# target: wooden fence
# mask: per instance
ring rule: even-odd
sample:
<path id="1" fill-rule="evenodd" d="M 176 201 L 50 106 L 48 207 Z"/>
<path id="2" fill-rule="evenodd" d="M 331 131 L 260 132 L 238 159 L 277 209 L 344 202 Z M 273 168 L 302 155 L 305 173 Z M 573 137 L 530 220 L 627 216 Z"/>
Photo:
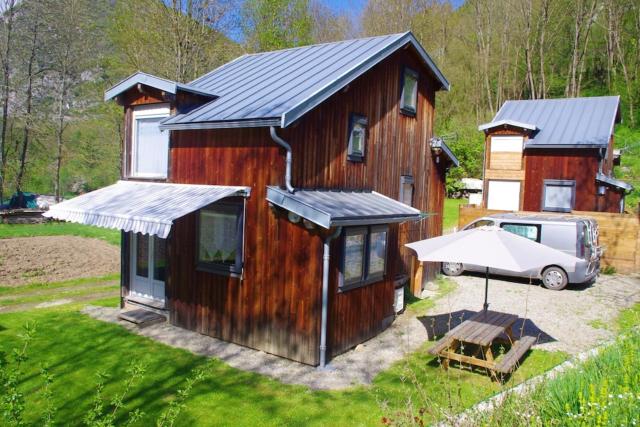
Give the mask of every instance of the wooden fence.
<path id="1" fill-rule="evenodd" d="M 593 218 L 598 222 L 600 231 L 599 240 L 600 245 L 604 247 L 604 252 L 601 262 L 601 268 L 608 266 L 615 268 L 616 272 L 627 274 L 640 272 L 640 219 L 637 215 L 608 213 L 575 211 L 568 215 Z M 490 210 L 473 206 L 460 205 L 459 212 L 458 228 L 460 229 L 472 221 L 480 217 L 505 211 Z M 526 212 L 533 214 L 547 214 L 538 212 Z"/>

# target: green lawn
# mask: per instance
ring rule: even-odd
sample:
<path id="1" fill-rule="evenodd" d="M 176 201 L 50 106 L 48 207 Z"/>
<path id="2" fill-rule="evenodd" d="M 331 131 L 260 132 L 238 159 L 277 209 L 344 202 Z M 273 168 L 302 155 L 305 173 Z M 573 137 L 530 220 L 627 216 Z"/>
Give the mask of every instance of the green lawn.
<path id="1" fill-rule="evenodd" d="M 407 400 L 410 396 L 418 405 L 429 407 L 430 420 L 441 408 L 456 412 L 501 390 L 501 386 L 482 374 L 456 369 L 444 372 L 433 358 L 424 353 L 430 344 L 376 377 L 371 387 L 358 386 L 342 391 L 314 391 L 302 386 L 287 385 L 257 374 L 240 371 L 218 361 L 209 364 L 207 379 L 197 385 L 187 400 L 185 412 L 179 416 L 179 425 L 241 425 L 379 425 L 383 415 L 394 417 L 407 408 Z M 41 365 L 48 365 L 55 378 L 52 388 L 55 405 L 58 409 L 56 419 L 65 424 L 77 424 L 90 407 L 98 370 L 110 374 L 103 394 L 107 400 L 122 389 L 130 361 L 140 361 L 146 365 L 146 376 L 125 401 L 124 415 L 138 408 L 147 414 L 137 425 L 150 425 L 173 398 L 193 370 L 205 363 L 206 359 L 133 334 L 118 326 L 94 320 L 78 312 L 80 304 L 70 306 L 0 315 L 0 349 L 7 351 L 19 344 L 19 337 L 26 322 L 38 322 L 36 337 L 29 350 L 30 358 L 24 366 L 25 374 L 19 389 L 27 396 L 26 415 L 28 423 L 37 424 L 44 404 L 39 394 L 41 383 L 38 373 Z M 512 379 L 512 383 L 542 372 L 561 362 L 566 357 L 561 353 L 532 351 Z M 113 298 L 99 302 L 103 305 L 117 304 L 117 299 Z M 124 421 L 122 414 L 118 424 Z"/>
<path id="2" fill-rule="evenodd" d="M 23 237 L 45 236 L 64 235 L 71 235 L 102 239 L 114 245 L 120 245 L 120 231 L 78 224 L 63 222 L 50 222 L 41 224 L 0 224 L 0 239 L 4 238 Z"/>
<path id="3" fill-rule="evenodd" d="M 467 204 L 469 199 L 450 199 L 446 198 L 444 202 L 443 226 L 443 230 L 449 230 L 453 228 L 458 226 L 459 210 L 459 206 L 462 204 Z"/>

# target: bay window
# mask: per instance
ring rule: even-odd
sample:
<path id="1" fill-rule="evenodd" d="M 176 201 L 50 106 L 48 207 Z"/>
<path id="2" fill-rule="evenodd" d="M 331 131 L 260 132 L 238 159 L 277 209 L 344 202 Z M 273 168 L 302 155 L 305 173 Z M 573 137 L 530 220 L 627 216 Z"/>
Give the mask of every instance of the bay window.
<path id="1" fill-rule="evenodd" d="M 382 280 L 386 271 L 388 227 L 382 224 L 381 226 L 354 227 L 346 228 L 344 232 L 342 265 L 339 286 L 341 291 L 359 287 Z"/>

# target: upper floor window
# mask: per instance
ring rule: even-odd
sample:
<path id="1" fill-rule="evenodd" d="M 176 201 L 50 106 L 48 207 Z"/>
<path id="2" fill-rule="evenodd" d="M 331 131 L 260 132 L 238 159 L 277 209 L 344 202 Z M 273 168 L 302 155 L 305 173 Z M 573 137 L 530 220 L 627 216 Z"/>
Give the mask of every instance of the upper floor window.
<path id="1" fill-rule="evenodd" d="M 368 122 L 367 118 L 361 115 L 351 114 L 350 116 L 349 137 L 347 158 L 351 161 L 363 161 L 365 154 L 366 138 Z"/>
<path id="2" fill-rule="evenodd" d="M 415 115 L 417 111 L 418 76 L 417 72 L 408 68 L 404 68 L 403 73 L 402 85 L 401 102 L 400 108 L 403 113 L 411 115 Z"/>
<path id="3" fill-rule="evenodd" d="M 170 115 L 170 110 L 168 104 L 155 104 L 135 107 L 133 111 L 132 136 L 131 147 L 131 176 L 143 178 L 167 178 L 168 163 L 169 131 L 161 132 L 159 128 L 159 122 Z"/>
<path id="4" fill-rule="evenodd" d="M 197 264 L 199 269 L 211 272 L 229 275 L 238 275 L 242 274 L 243 256 L 244 200 L 238 200 L 228 199 L 228 200 L 216 203 L 199 211 L 197 237 L 198 241 Z"/>
<path id="5" fill-rule="evenodd" d="M 412 206 L 413 200 L 414 184 L 414 180 L 412 176 L 406 175 L 402 175 L 400 178 L 400 194 L 399 201 L 407 205 Z"/>

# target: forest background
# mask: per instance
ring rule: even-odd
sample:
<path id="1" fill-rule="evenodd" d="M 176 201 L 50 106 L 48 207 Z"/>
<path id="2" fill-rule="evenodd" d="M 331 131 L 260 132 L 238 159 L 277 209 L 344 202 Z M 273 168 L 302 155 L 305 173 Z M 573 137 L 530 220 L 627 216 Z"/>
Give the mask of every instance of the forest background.
<path id="1" fill-rule="evenodd" d="M 616 176 L 633 184 L 636 189 L 628 198 L 627 210 L 634 211 L 640 198 L 640 31 L 640 3 L 633 0 L 371 0 L 352 0 L 337 7 L 334 0 L 0 0 L 0 200 L 19 190 L 67 197 L 111 184 L 120 176 L 120 146 L 123 136 L 121 107 L 103 100 L 104 90 L 138 70 L 185 83 L 242 54 L 411 30 L 452 83 L 452 91 L 437 93 L 436 135 L 443 136 L 461 161 L 461 167 L 450 170 L 447 187 L 453 191 L 461 177 L 481 177 L 483 136 L 476 126 L 490 120 L 505 100 L 608 95 L 621 96 L 623 122 L 616 127 L 615 146 L 622 151 L 622 165 L 616 169 Z"/>

